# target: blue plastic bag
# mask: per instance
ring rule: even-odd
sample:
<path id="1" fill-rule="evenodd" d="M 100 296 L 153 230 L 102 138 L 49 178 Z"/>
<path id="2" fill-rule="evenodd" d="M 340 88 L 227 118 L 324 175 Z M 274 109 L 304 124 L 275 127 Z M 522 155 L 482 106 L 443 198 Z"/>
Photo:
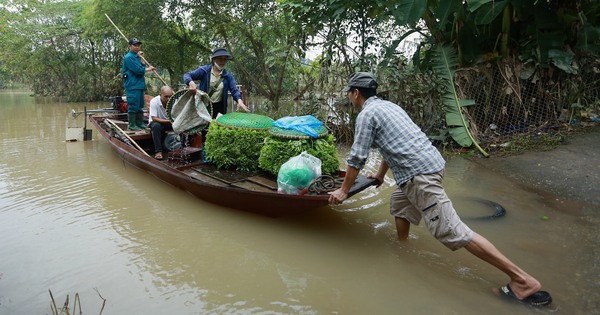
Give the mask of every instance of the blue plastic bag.
<path id="1" fill-rule="evenodd" d="M 303 116 L 286 116 L 279 119 L 273 122 L 273 126 L 285 129 L 297 131 L 308 135 L 314 138 L 318 138 L 318 130 L 322 127 L 323 123 L 313 116 L 311 115 L 305 115 Z"/>

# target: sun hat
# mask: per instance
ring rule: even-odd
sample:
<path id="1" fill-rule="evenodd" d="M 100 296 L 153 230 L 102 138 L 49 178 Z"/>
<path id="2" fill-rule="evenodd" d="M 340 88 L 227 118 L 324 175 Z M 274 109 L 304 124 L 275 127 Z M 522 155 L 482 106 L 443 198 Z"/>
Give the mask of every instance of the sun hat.
<path id="1" fill-rule="evenodd" d="M 129 40 L 129 45 L 143 44 L 142 43 L 142 42 L 136 38 L 134 37 Z"/>
<path id="2" fill-rule="evenodd" d="M 226 59 L 232 59 L 232 55 L 224 48 L 220 47 L 215 49 L 214 49 L 211 56 L 211 60 L 217 57 L 224 56 L 228 58 Z"/>
<path id="3" fill-rule="evenodd" d="M 368 72 L 356 72 L 350 76 L 349 80 L 346 87 L 344 88 L 343 92 L 346 93 L 352 88 L 357 88 L 355 87 L 363 88 L 376 89 L 378 85 L 372 73 Z"/>

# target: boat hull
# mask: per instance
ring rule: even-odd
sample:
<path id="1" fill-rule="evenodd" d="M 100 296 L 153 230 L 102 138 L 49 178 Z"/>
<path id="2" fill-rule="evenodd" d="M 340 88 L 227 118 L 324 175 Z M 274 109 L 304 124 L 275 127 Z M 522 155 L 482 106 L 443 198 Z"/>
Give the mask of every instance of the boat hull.
<path id="1" fill-rule="evenodd" d="M 102 123 L 103 117 L 90 116 L 90 121 L 102 137 L 106 139 L 111 146 L 123 160 L 136 167 L 152 174 L 163 181 L 188 192 L 203 200 L 217 205 L 254 213 L 275 217 L 312 211 L 327 208 L 329 197 L 327 193 L 298 195 L 282 194 L 275 191 L 258 191 L 225 185 L 218 185 L 200 180 L 186 172 L 181 168 L 174 167 L 168 163 L 154 159 L 134 146 L 126 143 L 119 138 L 110 134 Z M 356 182 L 352 194 L 356 193 L 375 183 L 375 181 L 363 177 L 360 182 Z"/>

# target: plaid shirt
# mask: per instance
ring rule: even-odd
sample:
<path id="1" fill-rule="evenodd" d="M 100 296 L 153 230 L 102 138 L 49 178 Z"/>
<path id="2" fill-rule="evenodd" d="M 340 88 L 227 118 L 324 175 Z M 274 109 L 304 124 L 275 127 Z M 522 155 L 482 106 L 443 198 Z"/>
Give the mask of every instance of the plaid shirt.
<path id="1" fill-rule="evenodd" d="M 355 137 L 347 162 L 349 166 L 359 169 L 363 168 L 368 156 L 371 146 L 376 146 L 392 171 L 397 185 L 401 185 L 416 175 L 434 173 L 442 170 L 445 166 L 445 161 L 439 152 L 432 144 L 428 138 L 401 107 L 391 102 L 379 99 L 376 95 L 366 100 L 357 118 L 356 124 Z"/>

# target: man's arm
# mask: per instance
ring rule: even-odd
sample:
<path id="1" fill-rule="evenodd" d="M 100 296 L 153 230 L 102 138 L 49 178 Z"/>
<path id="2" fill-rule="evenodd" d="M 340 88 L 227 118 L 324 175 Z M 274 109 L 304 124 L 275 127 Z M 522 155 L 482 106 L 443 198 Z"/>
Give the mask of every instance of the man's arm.
<path id="1" fill-rule="evenodd" d="M 155 98 L 150 101 L 149 115 L 152 119 L 152 122 L 165 123 L 171 123 L 171 121 L 167 119 L 160 118 L 158 117 L 159 113 L 159 108 L 162 107 L 162 103 L 161 103 L 160 99 Z"/>
<path id="2" fill-rule="evenodd" d="M 381 186 L 381 184 L 383 184 L 385 176 L 389 168 L 389 167 L 386 161 L 382 158 L 380 165 L 376 174 L 374 175 L 369 175 L 368 178 L 370 178 L 377 179 L 379 183 L 378 182 L 377 187 Z"/>
<path id="3" fill-rule="evenodd" d="M 163 119 L 156 116 L 151 116 L 152 118 L 152 122 L 157 122 L 165 124 L 166 123 L 171 123 L 171 121 L 167 119 Z"/>

